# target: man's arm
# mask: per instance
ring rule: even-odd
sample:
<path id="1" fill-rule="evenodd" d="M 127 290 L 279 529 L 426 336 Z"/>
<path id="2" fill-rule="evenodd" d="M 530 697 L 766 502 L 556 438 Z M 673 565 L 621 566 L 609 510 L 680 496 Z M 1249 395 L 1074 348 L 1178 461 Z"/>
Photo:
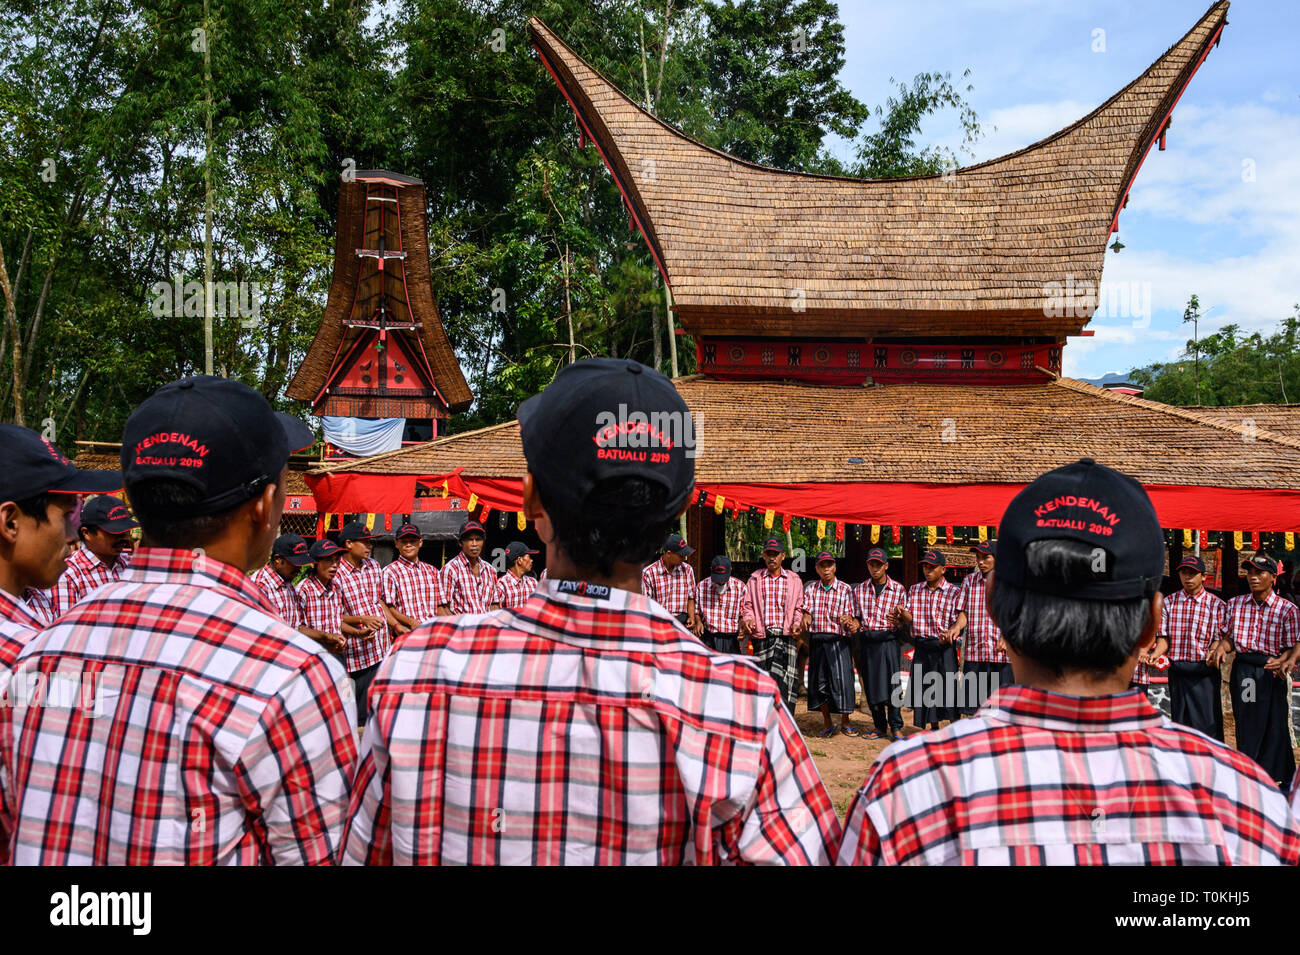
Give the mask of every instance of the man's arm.
<path id="1" fill-rule="evenodd" d="M 353 728 L 356 723 L 355 703 L 339 690 L 339 685 L 348 678 L 336 660 L 316 656 L 270 700 L 240 759 L 243 783 L 253 791 L 244 795 L 250 812 L 259 813 L 266 836 L 267 850 L 275 864 L 298 865 L 333 864 L 336 860 L 357 763 L 357 753 Z"/>
<path id="2" fill-rule="evenodd" d="M 741 827 L 735 846 L 726 847 L 725 853 L 743 862 L 774 865 L 828 865 L 833 863 L 841 831 L 832 803 L 802 736 L 784 705 L 774 705 L 769 713 L 755 793 L 741 818 Z M 780 701 L 773 690 L 774 702 Z"/>
<path id="3" fill-rule="evenodd" d="M 391 810 L 389 799 L 389 762 L 386 742 L 379 735 L 380 719 L 368 719 L 361 745 L 361 756 L 339 851 L 339 861 L 344 865 L 392 865 Z"/>

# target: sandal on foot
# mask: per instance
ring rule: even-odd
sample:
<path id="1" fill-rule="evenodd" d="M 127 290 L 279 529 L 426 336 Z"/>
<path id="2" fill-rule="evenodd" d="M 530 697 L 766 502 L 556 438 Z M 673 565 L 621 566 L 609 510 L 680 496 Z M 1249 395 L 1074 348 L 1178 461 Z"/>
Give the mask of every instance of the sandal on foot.
<path id="1" fill-rule="evenodd" d="M 877 731 L 871 730 L 864 730 L 859 733 L 860 737 L 867 740 L 883 739 L 883 734 Z"/>
<path id="2" fill-rule="evenodd" d="M 836 729 L 833 727 L 827 727 L 818 733 L 819 738 L 827 739 L 833 737 L 836 733 Z"/>
<path id="3" fill-rule="evenodd" d="M 857 729 L 850 725 L 842 725 L 839 730 L 843 735 L 856 738 L 860 737 L 862 734 Z"/>

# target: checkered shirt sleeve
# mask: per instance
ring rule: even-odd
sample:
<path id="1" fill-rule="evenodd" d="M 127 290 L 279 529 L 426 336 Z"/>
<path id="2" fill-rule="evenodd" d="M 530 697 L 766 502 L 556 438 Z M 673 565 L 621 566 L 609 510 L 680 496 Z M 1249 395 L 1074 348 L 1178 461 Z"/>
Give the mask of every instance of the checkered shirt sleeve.
<path id="1" fill-rule="evenodd" d="M 714 633 L 733 634 L 739 631 L 740 608 L 743 597 L 743 588 L 739 582 L 733 578 L 729 579 L 722 594 L 717 593 L 710 578 L 706 578 L 698 582 L 696 589 L 696 607 L 703 620 L 705 630 Z"/>
<path id="2" fill-rule="evenodd" d="M 687 601 L 695 596 L 696 582 L 692 567 L 684 562 L 670 572 L 660 559 L 645 567 L 642 574 L 642 592 L 658 602 L 675 615 L 687 612 Z"/>
<path id="3" fill-rule="evenodd" d="M 746 658 L 714 654 L 688 634 L 661 605 L 640 595 L 614 589 L 603 599 L 559 593 L 559 581 L 544 583 L 524 605 L 510 612 L 479 617 L 444 617 L 407 635 L 381 667 L 370 691 L 371 710 L 344 843 L 343 862 L 357 864 L 711 864 L 728 863 L 823 864 L 831 861 L 839 822 L 808 751 L 772 680 Z"/>
<path id="4" fill-rule="evenodd" d="M 854 616 L 854 604 L 852 590 L 846 583 L 837 579 L 829 591 L 823 587 L 820 580 L 813 581 L 805 585 L 803 611 L 811 616 L 810 633 L 831 633 L 845 636 L 849 631 L 838 622 L 838 617 L 844 614 Z"/>
<path id="5" fill-rule="evenodd" d="M 1275 656 L 1295 645 L 1300 637 L 1300 612 L 1294 604 L 1272 591 L 1261 608 L 1250 593 L 1235 597 L 1228 603 L 1229 634 L 1236 650 L 1260 653 Z"/>
<path id="6" fill-rule="evenodd" d="M 45 626 L 45 622 L 32 612 L 27 603 L 0 589 L 0 672 L 11 668 L 21 651 L 36 633 Z M 5 701 L 0 698 L 0 706 L 5 705 Z"/>
<path id="7" fill-rule="evenodd" d="M 54 620 L 53 607 L 53 589 L 41 589 L 29 588 L 24 592 L 23 599 L 30 613 L 41 622 L 43 627 Z"/>
<path id="8" fill-rule="evenodd" d="M 1203 588 L 1194 599 L 1181 589 L 1163 600 L 1161 635 L 1169 641 L 1169 656 L 1172 661 L 1201 661 L 1205 659 L 1210 646 L 1228 631 L 1229 626 L 1226 602 Z"/>
<path id="9" fill-rule="evenodd" d="M 287 625 L 295 629 L 303 624 L 303 616 L 297 593 L 291 584 L 283 579 L 268 564 L 259 569 L 253 576 L 253 581 L 265 596 L 269 604 Z"/>
<path id="10" fill-rule="evenodd" d="M 955 620 L 958 594 L 958 589 L 944 578 L 939 587 L 932 589 L 923 581 L 909 588 L 906 595 L 906 605 L 913 617 L 911 626 L 914 637 L 936 638 L 945 633 Z"/>
<path id="11" fill-rule="evenodd" d="M 1110 696 L 1080 699 L 1022 686 L 1004 686 L 973 717 L 885 749 L 849 809 L 838 864 L 1087 865 L 1126 864 L 1296 864 L 1300 857 L 1300 825 L 1291 815 L 1284 796 L 1255 762 L 1222 744 L 1162 716 L 1138 690 Z"/>
<path id="12" fill-rule="evenodd" d="M 902 584 L 892 578 L 888 578 L 886 583 L 878 596 L 870 579 L 854 587 L 854 614 L 862 623 L 863 628 L 868 630 L 883 631 L 892 629 L 888 617 L 889 612 L 896 607 L 906 605 L 906 592 Z"/>
<path id="13" fill-rule="evenodd" d="M 963 657 L 965 661 L 978 662 L 1006 663 L 1009 659 L 1005 652 L 995 649 L 1001 635 L 999 629 L 987 612 L 986 597 L 986 578 L 976 569 L 966 576 L 959 590 L 956 609 L 967 614 L 967 627 L 963 640 Z"/>
<path id="14" fill-rule="evenodd" d="M 531 595 L 538 583 L 536 579 L 529 575 L 518 577 L 508 571 L 499 576 L 491 602 L 503 608 L 512 608 L 521 604 Z"/>
<path id="15" fill-rule="evenodd" d="M 345 665 L 350 673 L 366 669 L 380 662 L 387 653 L 392 640 L 381 602 L 382 586 L 382 572 L 378 563 L 372 558 L 366 558 L 358 569 L 345 558 L 340 560 L 332 586 L 339 594 L 342 616 L 375 616 L 386 623 L 369 638 L 348 637 L 345 653 Z"/>
<path id="16" fill-rule="evenodd" d="M 101 586 L 118 579 L 129 564 L 131 552 L 125 552 L 111 568 L 103 565 L 84 544 L 66 559 L 66 568 L 53 589 L 52 598 L 53 616 L 60 616 L 85 597 Z"/>
<path id="17" fill-rule="evenodd" d="M 0 831 L 9 841 L 15 865 L 328 864 L 334 862 L 356 764 L 355 709 L 339 687 L 347 680 L 340 665 L 312 642 L 266 611 L 256 588 L 244 572 L 186 550 L 144 548 L 123 579 L 102 588 L 28 643 L 12 673 L 15 705 L 0 708 Z M 20 692 L 27 678 L 45 674 L 51 691 L 42 701 Z"/>
<path id="18" fill-rule="evenodd" d="M 480 574 L 476 577 L 462 552 L 446 563 L 442 572 L 444 595 L 449 602 L 448 606 L 453 614 L 486 613 L 494 598 L 497 580 L 496 573 L 486 561 L 480 560 Z"/>
<path id="19" fill-rule="evenodd" d="M 437 607 L 446 602 L 440 573 L 433 565 L 420 561 L 409 561 L 399 555 L 383 569 L 382 577 L 384 601 L 390 606 L 421 623 L 434 619 L 437 615 Z"/>

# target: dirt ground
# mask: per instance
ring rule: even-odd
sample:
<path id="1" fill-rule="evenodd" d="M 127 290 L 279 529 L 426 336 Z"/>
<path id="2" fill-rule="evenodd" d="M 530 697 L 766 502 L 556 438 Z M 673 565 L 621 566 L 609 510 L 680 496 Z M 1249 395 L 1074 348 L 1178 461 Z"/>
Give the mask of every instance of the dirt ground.
<path id="1" fill-rule="evenodd" d="M 848 737 L 840 734 L 828 739 L 817 738 L 824 724 L 821 712 L 808 713 L 805 699 L 800 697 L 794 714 L 838 814 L 842 820 L 854 795 L 865 781 L 875 760 L 891 742 L 887 739 L 872 740 Z M 1235 725 L 1230 707 L 1226 681 L 1223 688 L 1225 738 L 1228 745 L 1236 746 Z M 850 718 L 852 726 L 865 733 L 875 728 L 868 711 L 860 707 Z M 902 708 L 904 723 L 902 734 L 905 739 L 924 731 L 912 725 L 912 709 Z M 1300 749 L 1296 756 L 1300 762 Z"/>

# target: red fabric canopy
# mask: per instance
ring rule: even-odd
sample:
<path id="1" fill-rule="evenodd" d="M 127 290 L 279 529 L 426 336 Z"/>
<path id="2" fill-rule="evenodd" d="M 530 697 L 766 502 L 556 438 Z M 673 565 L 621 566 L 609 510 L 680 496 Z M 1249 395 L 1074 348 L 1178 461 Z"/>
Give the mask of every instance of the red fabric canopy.
<path id="1" fill-rule="evenodd" d="M 726 509 L 754 507 L 797 516 L 870 525 L 997 525 L 1008 502 L 1024 484 L 982 484 L 952 485 L 911 483 L 826 482 L 785 484 L 771 483 L 722 484 L 702 483 L 697 487 L 712 496 L 723 495 Z M 1162 527 L 1260 531 L 1300 531 L 1300 492 L 1274 489 L 1227 489 L 1202 486 L 1147 485 Z M 492 509 L 510 512 L 522 510 L 521 481 L 516 478 L 480 478 L 454 472 L 450 475 L 428 476 L 335 473 L 308 479 L 322 512 L 411 512 L 416 480 L 439 485 L 447 479 L 451 492 L 467 499 L 471 493 Z"/>

